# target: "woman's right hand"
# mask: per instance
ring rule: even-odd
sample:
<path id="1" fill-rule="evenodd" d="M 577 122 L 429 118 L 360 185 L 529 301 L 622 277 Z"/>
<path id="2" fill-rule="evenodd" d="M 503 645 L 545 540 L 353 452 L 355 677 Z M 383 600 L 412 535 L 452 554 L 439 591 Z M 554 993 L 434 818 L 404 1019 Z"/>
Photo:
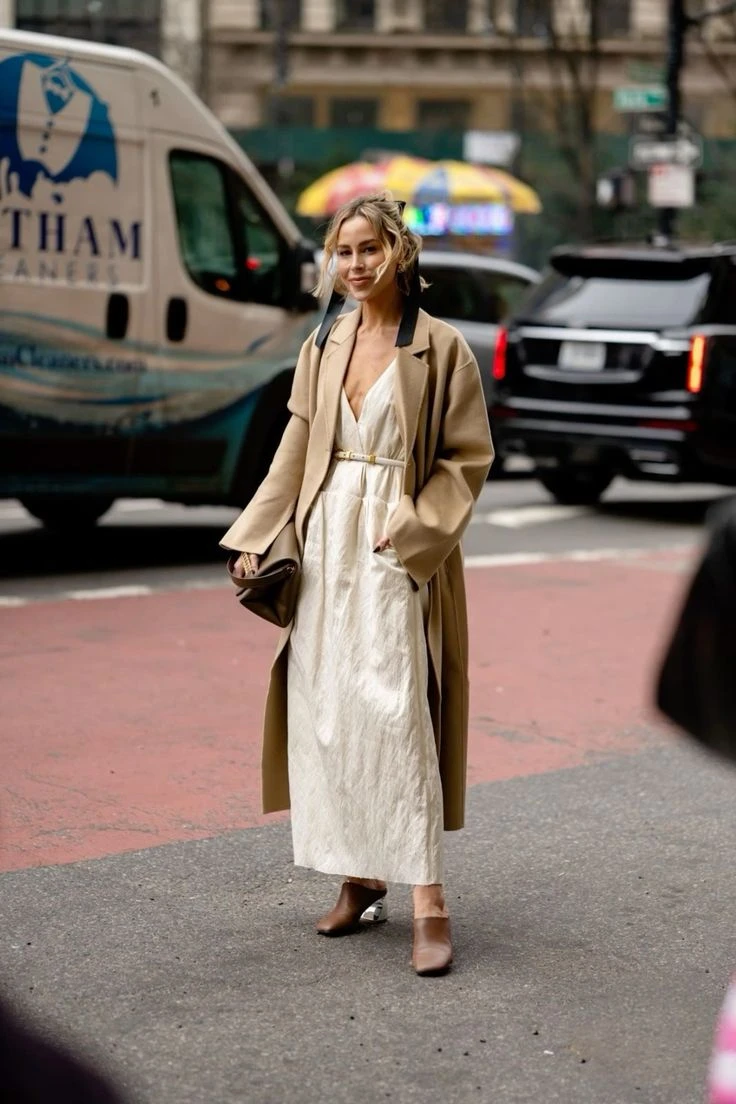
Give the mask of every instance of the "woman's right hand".
<path id="1" fill-rule="evenodd" d="M 250 574 L 255 574 L 258 570 L 260 562 L 260 556 L 252 553 L 240 553 L 237 557 L 233 566 L 233 574 L 239 578 L 245 578 Z"/>

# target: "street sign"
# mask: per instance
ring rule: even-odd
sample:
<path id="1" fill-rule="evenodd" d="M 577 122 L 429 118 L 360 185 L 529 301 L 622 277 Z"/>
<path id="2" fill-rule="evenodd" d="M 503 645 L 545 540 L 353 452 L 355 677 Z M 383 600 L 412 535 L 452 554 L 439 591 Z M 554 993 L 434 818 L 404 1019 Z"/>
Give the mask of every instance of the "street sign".
<path id="1" fill-rule="evenodd" d="M 646 169 L 659 164 L 677 165 L 693 168 L 697 167 L 702 163 L 703 153 L 702 139 L 697 135 L 691 136 L 682 134 L 677 136 L 664 136 L 654 137 L 647 135 L 634 135 L 629 141 L 629 166 L 633 169 Z"/>
<path id="2" fill-rule="evenodd" d="M 638 115 L 634 122 L 637 136 L 641 135 L 654 136 L 658 137 L 667 133 L 667 115 L 661 112 L 659 113 L 643 113 Z"/>
<path id="3" fill-rule="evenodd" d="M 615 89 L 613 95 L 613 106 L 616 111 L 624 113 L 634 113 L 656 111 L 666 108 L 668 101 L 668 95 L 666 86 L 659 84 L 637 86 L 637 85 L 621 86 Z"/>
<path id="4" fill-rule="evenodd" d="M 463 146 L 463 160 L 474 163 L 504 166 L 510 166 L 519 150 L 521 142 L 520 136 L 513 132 L 491 131 L 468 131 L 464 133 Z"/>
<path id="5" fill-rule="evenodd" d="M 650 168 L 648 176 L 648 201 L 651 206 L 659 208 L 680 208 L 693 207 L 695 200 L 695 176 L 693 168 L 677 164 L 656 164 Z"/>

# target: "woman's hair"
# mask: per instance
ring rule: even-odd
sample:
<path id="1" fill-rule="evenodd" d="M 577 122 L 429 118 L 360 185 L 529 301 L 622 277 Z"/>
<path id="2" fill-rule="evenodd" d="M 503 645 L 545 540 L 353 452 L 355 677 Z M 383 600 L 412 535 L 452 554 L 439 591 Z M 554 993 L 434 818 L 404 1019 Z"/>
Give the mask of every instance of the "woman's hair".
<path id="1" fill-rule="evenodd" d="M 328 291 L 332 283 L 332 264 L 336 251 L 339 234 L 343 224 L 354 217 L 363 216 L 370 224 L 377 239 L 386 252 L 386 258 L 380 269 L 380 274 L 394 262 L 398 265 L 397 284 L 404 295 L 408 294 L 413 270 L 422 247 L 422 238 L 409 229 L 403 221 L 403 205 L 394 200 L 390 192 L 385 192 L 359 197 L 343 205 L 331 219 L 325 237 L 323 257 L 315 293 L 320 297 Z M 337 290 L 345 292 L 342 282 L 337 276 Z"/>

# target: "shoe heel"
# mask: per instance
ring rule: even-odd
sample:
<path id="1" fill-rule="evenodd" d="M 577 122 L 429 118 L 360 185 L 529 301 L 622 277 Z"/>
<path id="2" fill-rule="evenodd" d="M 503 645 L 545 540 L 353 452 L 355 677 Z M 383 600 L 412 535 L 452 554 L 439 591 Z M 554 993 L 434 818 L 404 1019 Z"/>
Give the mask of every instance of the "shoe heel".
<path id="1" fill-rule="evenodd" d="M 366 923 L 380 923 L 385 922 L 388 918 L 388 910 L 386 898 L 381 898 L 368 907 L 361 915 L 361 922 Z"/>

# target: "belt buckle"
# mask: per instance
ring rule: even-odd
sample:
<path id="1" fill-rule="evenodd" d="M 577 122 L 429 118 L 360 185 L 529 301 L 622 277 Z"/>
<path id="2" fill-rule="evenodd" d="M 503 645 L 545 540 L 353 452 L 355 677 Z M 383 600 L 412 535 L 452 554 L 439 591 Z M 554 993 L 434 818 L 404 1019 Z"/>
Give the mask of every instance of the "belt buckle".
<path id="1" fill-rule="evenodd" d="M 376 454 L 372 453 L 366 455 L 365 459 L 367 463 L 372 464 L 376 464 L 377 460 Z"/>

